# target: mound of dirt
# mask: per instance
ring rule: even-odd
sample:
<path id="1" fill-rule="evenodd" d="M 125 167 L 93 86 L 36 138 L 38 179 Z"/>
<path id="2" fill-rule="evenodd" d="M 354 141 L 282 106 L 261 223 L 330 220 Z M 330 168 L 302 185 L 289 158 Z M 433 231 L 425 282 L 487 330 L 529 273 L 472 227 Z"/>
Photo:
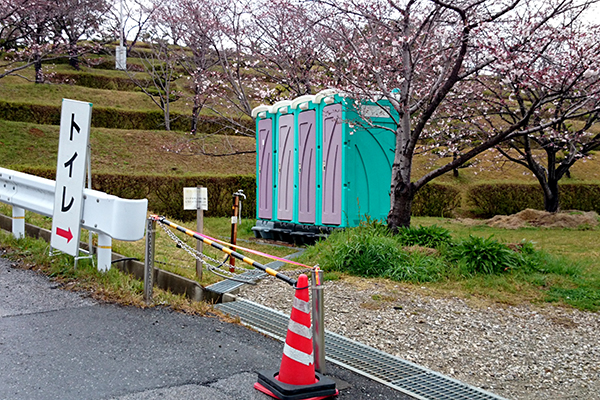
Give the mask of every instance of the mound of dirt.
<path id="1" fill-rule="evenodd" d="M 551 213 L 543 211 L 530 209 L 526 209 L 518 213 L 508 216 L 502 215 L 498 215 L 488 220 L 481 222 L 493 227 L 508 229 L 516 229 L 524 227 L 568 228 L 576 229 L 585 226 L 594 227 L 598 225 L 598 214 L 595 212 L 566 211 L 557 213 Z"/>

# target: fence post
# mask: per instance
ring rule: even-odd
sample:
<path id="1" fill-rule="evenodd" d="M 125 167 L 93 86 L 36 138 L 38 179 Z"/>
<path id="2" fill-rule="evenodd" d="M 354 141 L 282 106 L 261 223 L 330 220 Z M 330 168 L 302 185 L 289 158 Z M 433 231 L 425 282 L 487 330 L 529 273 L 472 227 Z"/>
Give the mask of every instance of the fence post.
<path id="1" fill-rule="evenodd" d="M 148 217 L 146 226 L 146 230 L 144 274 L 144 299 L 147 304 L 152 303 L 153 287 L 153 272 L 154 268 L 155 246 L 155 241 L 156 221 Z"/>
<path id="2" fill-rule="evenodd" d="M 18 239 L 24 237 L 25 233 L 25 209 L 13 205 L 12 210 L 12 232 L 14 237 Z"/>
<path id="3" fill-rule="evenodd" d="M 201 207 L 200 200 L 200 193 L 202 186 L 198 185 L 197 188 L 197 222 L 196 229 L 198 233 L 203 234 L 204 215 L 204 211 Z M 197 276 L 200 281 L 203 279 L 203 265 L 201 261 L 197 257 L 196 262 L 196 272 Z M 203 253 L 203 242 L 197 239 L 196 244 L 196 249 L 199 253 Z"/>
<path id="4" fill-rule="evenodd" d="M 103 233 L 98 233 L 97 255 L 98 267 L 98 271 L 106 271 L 110 270 L 111 266 L 112 256 L 112 239 L 110 236 Z M 92 250 L 90 250 L 90 257 L 92 254 Z M 90 249 L 92 249 L 91 242 L 90 243 Z"/>
<path id="5" fill-rule="evenodd" d="M 314 359 L 315 370 L 322 374 L 326 374 L 325 355 L 325 340 L 324 317 L 323 298 L 324 300 L 322 281 L 323 283 L 323 271 L 318 268 L 312 269 L 312 312 L 313 318 L 312 325 L 313 337 Z"/>

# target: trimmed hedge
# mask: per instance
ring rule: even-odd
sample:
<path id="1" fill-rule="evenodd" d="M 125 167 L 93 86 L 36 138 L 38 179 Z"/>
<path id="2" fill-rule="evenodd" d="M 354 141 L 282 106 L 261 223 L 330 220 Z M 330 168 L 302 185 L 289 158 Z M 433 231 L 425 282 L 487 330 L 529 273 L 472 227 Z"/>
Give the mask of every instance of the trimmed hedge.
<path id="1" fill-rule="evenodd" d="M 164 116 L 161 110 L 136 111 L 119 110 L 112 108 L 93 107 L 91 126 L 115 129 L 142 130 L 151 130 L 164 129 Z M 61 108 L 57 106 L 53 106 L 19 103 L 0 101 L 0 119 L 40 124 L 59 125 Z M 230 128 L 222 129 L 229 124 L 223 118 L 207 116 L 199 116 L 197 131 L 207 133 L 219 132 L 221 134 L 235 135 L 239 133 Z M 171 112 L 171 130 L 189 132 L 191 128 L 191 121 L 189 116 Z M 254 130 L 254 122 L 249 119 L 246 123 L 249 129 Z"/>
<path id="2" fill-rule="evenodd" d="M 430 183 L 421 188 L 416 194 L 412 206 L 412 216 L 419 216 L 444 217 L 451 217 L 453 211 L 461 205 L 461 194 L 459 190 L 449 185 L 435 184 Z"/>
<path id="3" fill-rule="evenodd" d="M 510 215 L 528 208 L 541 210 L 545 209 L 542 188 L 536 184 L 481 184 L 470 187 L 466 194 L 468 203 L 475 215 L 479 217 L 488 218 L 497 215 Z M 596 211 L 600 214 L 600 185 L 592 184 L 559 184 L 560 208 L 564 210 Z"/>
<path id="4" fill-rule="evenodd" d="M 203 214 L 208 217 L 231 217 L 232 194 L 242 188 L 248 199 L 243 201 L 242 218 L 256 218 L 255 176 L 228 176 L 220 177 L 198 176 L 177 177 L 141 175 L 137 176 L 117 174 L 92 174 L 92 188 L 97 190 L 123 198 L 135 199 L 148 198 L 148 209 L 154 213 L 185 221 L 196 220 L 196 211 L 183 211 L 183 188 L 201 185 L 207 188 L 209 209 Z M 30 174 L 53 180 L 56 174 L 54 169 L 22 168 L 21 171 Z"/>
<path id="5" fill-rule="evenodd" d="M 55 73 L 52 78 L 52 82 L 82 86 L 90 88 L 107 90 L 128 91 L 135 91 L 137 87 L 131 79 L 127 78 L 111 77 L 88 73 L 75 72 L 73 73 Z"/>
<path id="6" fill-rule="evenodd" d="M 256 183 L 254 175 L 213 177 L 207 176 L 188 176 L 184 177 L 108 174 L 93 174 L 93 188 L 119 197 L 132 199 L 147 198 L 149 202 L 149 210 L 154 213 L 185 221 L 196 220 L 196 211 L 183 211 L 183 188 L 201 185 L 208 188 L 209 210 L 204 213 L 208 217 L 227 217 L 231 216 L 232 194 L 241 188 L 248 198 L 243 202 L 242 213 L 244 218 L 256 218 Z M 543 209 L 543 198 L 540 186 L 532 184 L 483 184 L 470 187 L 465 195 L 476 216 L 487 218 L 497 215 L 510 215 L 528 208 Z M 413 216 L 451 217 L 452 212 L 461 204 L 461 192 L 450 185 L 428 184 L 416 194 L 413 205 Z M 595 211 L 600 213 L 600 184 L 566 184 L 560 186 L 561 208 L 565 210 Z M 23 172 L 54 180 L 55 169 L 21 168 Z"/>

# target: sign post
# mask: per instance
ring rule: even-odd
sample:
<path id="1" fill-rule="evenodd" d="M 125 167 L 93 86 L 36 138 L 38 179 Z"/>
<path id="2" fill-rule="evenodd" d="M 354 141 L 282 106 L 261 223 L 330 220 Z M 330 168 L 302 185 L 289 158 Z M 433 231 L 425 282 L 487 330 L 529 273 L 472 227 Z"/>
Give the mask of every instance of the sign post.
<path id="1" fill-rule="evenodd" d="M 91 119 L 92 103 L 63 99 L 61 116 L 56 179 L 56 188 L 54 200 L 51 247 L 76 257 L 79 251 L 80 227 L 83 208 L 83 192 L 87 166 L 88 149 Z"/>
<path id="2" fill-rule="evenodd" d="M 197 210 L 197 232 L 201 234 L 203 233 L 203 214 L 205 210 L 208 210 L 208 201 L 207 188 L 200 186 L 194 187 L 184 188 L 184 210 Z M 196 258 L 196 270 L 198 279 L 202 281 L 202 264 L 200 260 Z M 196 249 L 199 253 L 203 253 L 203 242 L 199 240 L 196 243 Z"/>

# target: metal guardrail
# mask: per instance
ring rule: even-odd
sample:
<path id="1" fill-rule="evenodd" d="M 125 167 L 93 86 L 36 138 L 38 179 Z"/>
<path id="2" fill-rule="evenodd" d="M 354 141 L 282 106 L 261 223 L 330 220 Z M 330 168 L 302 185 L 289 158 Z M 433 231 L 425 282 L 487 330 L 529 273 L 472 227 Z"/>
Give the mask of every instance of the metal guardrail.
<path id="1" fill-rule="evenodd" d="M 80 227 L 98 233 L 98 268 L 104 270 L 109 269 L 111 260 L 111 239 L 126 241 L 136 241 L 144 237 L 147 208 L 147 199 L 134 200 L 124 199 L 98 191 L 90 189 L 83 189 L 83 213 Z M 17 237 L 24 237 L 24 210 L 28 210 L 41 215 L 52 217 L 54 209 L 55 181 L 8 169 L 0 168 L 0 201 L 13 206 L 13 234 Z"/>

